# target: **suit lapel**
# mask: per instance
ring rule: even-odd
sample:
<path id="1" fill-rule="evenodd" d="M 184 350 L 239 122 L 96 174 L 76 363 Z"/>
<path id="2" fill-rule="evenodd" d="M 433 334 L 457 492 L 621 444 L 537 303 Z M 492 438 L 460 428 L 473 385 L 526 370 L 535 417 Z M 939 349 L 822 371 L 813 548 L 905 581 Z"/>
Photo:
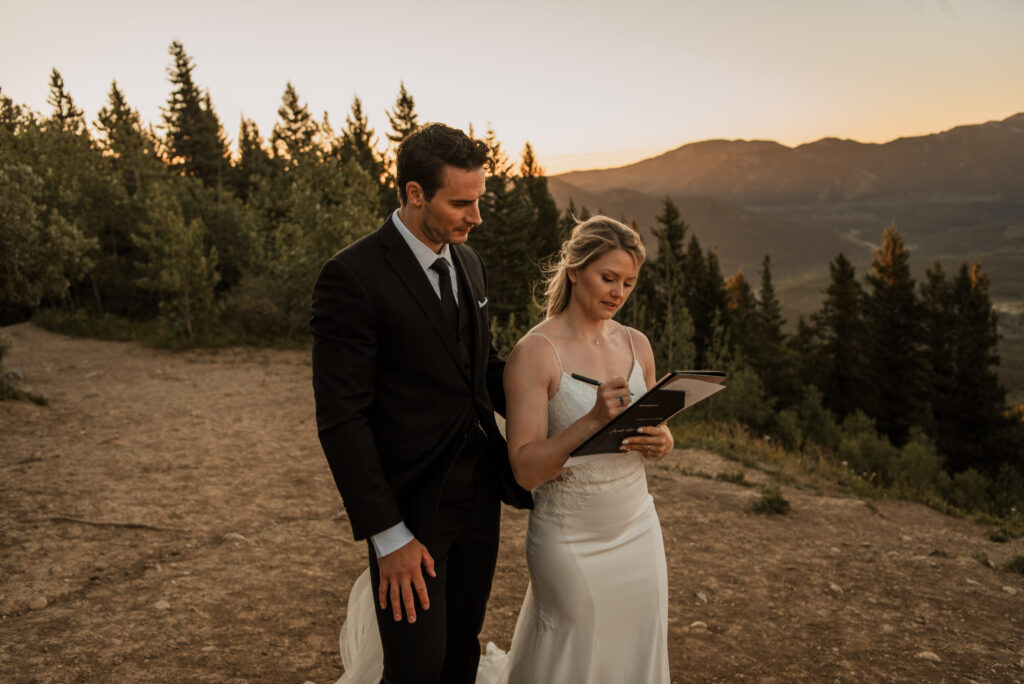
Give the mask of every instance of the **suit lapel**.
<path id="1" fill-rule="evenodd" d="M 440 301 L 428 279 L 426 274 L 390 218 L 379 231 L 379 241 L 385 251 L 385 258 L 400 280 L 423 311 L 437 335 L 441 338 L 448 353 L 461 373 L 470 381 L 459 358 L 458 344 L 450 323 L 442 308 Z"/>
<path id="2" fill-rule="evenodd" d="M 471 273 L 467 263 L 469 258 L 462 251 L 462 245 L 449 245 L 459 276 L 459 284 L 466 296 L 462 298 L 463 304 L 469 307 L 468 314 L 472 331 L 471 356 L 471 363 L 474 378 L 479 376 L 482 369 L 483 356 L 480 352 L 481 340 L 487 337 L 482 334 L 487 322 L 483 319 L 481 302 L 486 303 L 483 293 L 483 283 L 474 277 L 475 271 Z"/>

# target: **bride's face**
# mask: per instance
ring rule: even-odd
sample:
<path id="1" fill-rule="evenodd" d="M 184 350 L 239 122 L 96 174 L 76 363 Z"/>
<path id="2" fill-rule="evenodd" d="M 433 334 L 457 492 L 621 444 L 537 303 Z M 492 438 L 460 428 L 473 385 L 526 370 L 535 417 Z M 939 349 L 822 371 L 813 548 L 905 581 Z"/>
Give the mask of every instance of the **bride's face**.
<path id="1" fill-rule="evenodd" d="M 584 311 L 595 318 L 610 319 L 615 315 L 628 298 L 634 287 L 638 274 L 638 268 L 632 256 L 624 250 L 616 249 L 603 254 L 584 269 L 570 272 L 570 279 L 573 283 L 572 298 Z"/>

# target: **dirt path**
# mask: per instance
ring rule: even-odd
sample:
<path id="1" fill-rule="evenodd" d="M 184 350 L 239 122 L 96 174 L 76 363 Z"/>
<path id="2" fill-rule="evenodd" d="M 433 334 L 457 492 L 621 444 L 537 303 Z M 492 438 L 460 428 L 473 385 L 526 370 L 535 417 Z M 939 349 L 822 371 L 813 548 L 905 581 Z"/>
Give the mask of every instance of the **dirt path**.
<path id="1" fill-rule="evenodd" d="M 25 374 L 24 387 L 49 398 L 49 408 L 25 402 L 0 402 L 0 681 L 332 682 L 341 672 L 337 638 L 350 586 L 366 563 L 366 547 L 354 541 L 316 437 L 307 353 L 249 350 L 172 354 L 123 343 L 70 339 L 23 324 L 0 329 L 15 344 L 7 366 Z M 711 475 L 736 466 L 709 453 L 682 449 L 648 473 L 664 530 L 669 565 L 671 662 L 674 681 L 1024 682 L 1024 577 L 992 569 L 975 559 L 983 555 L 996 564 L 1024 552 L 1024 540 L 1001 544 L 988 540 L 985 527 L 902 502 L 865 502 L 782 488 L 793 509 L 784 517 L 763 517 L 750 512 L 757 493 L 747 487 L 676 473 L 672 465 Z M 526 515 L 505 509 L 501 558 L 482 638 L 507 648 L 527 579 L 522 549 Z"/>

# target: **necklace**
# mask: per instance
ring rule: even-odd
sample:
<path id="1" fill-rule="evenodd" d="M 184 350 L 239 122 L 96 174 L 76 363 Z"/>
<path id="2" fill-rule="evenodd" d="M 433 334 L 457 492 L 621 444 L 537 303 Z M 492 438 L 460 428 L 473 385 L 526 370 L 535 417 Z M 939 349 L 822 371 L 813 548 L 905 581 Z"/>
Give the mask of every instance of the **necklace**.
<path id="1" fill-rule="evenodd" d="M 563 321 L 568 328 L 576 335 L 583 336 L 577 328 L 563 318 Z M 601 345 L 602 343 L 601 336 L 600 335 L 593 337 L 593 345 Z"/>

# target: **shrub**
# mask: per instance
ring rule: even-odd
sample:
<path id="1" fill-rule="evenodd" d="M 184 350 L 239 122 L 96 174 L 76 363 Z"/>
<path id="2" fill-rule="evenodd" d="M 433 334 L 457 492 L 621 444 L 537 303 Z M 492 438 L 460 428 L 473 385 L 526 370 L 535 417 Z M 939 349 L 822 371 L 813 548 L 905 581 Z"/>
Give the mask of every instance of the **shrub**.
<path id="1" fill-rule="evenodd" d="M 784 514 L 790 510 L 790 503 L 784 498 L 778 485 L 774 484 L 764 484 L 759 486 L 759 488 L 762 494 L 762 498 L 754 504 L 753 512 L 764 514 Z"/>
<path id="2" fill-rule="evenodd" d="M 718 473 L 715 477 L 716 480 L 743 486 L 750 486 L 752 485 L 745 480 L 745 471 L 741 469 L 725 471 Z"/>
<path id="3" fill-rule="evenodd" d="M 899 492 L 906 496 L 922 499 L 935 495 L 943 481 L 942 477 L 944 459 L 937 451 L 934 445 L 919 428 L 914 428 L 911 433 L 910 440 L 900 451 L 892 467 L 893 484 Z"/>
<path id="4" fill-rule="evenodd" d="M 897 457 L 899 452 L 889 441 L 878 433 L 872 420 L 859 410 L 846 418 L 843 422 L 838 452 L 839 459 L 846 462 L 853 471 L 866 479 L 879 485 L 888 485 L 891 480 L 891 468 Z"/>
<path id="5" fill-rule="evenodd" d="M 991 482 L 989 478 L 970 467 L 965 471 L 957 473 L 953 476 L 948 498 L 951 503 L 958 508 L 965 511 L 987 511 L 989 507 L 988 492 Z"/>
<path id="6" fill-rule="evenodd" d="M 1000 565 L 1002 569 L 1007 571 L 1019 574 L 1024 574 L 1024 555 L 1017 555 Z"/>
<path id="7" fill-rule="evenodd" d="M 821 393 L 815 386 L 809 386 L 802 401 L 796 406 L 804 442 L 800 445 L 801 449 L 805 448 L 807 441 L 834 452 L 838 447 L 840 439 L 840 430 L 833 413 L 823 406 Z"/>

